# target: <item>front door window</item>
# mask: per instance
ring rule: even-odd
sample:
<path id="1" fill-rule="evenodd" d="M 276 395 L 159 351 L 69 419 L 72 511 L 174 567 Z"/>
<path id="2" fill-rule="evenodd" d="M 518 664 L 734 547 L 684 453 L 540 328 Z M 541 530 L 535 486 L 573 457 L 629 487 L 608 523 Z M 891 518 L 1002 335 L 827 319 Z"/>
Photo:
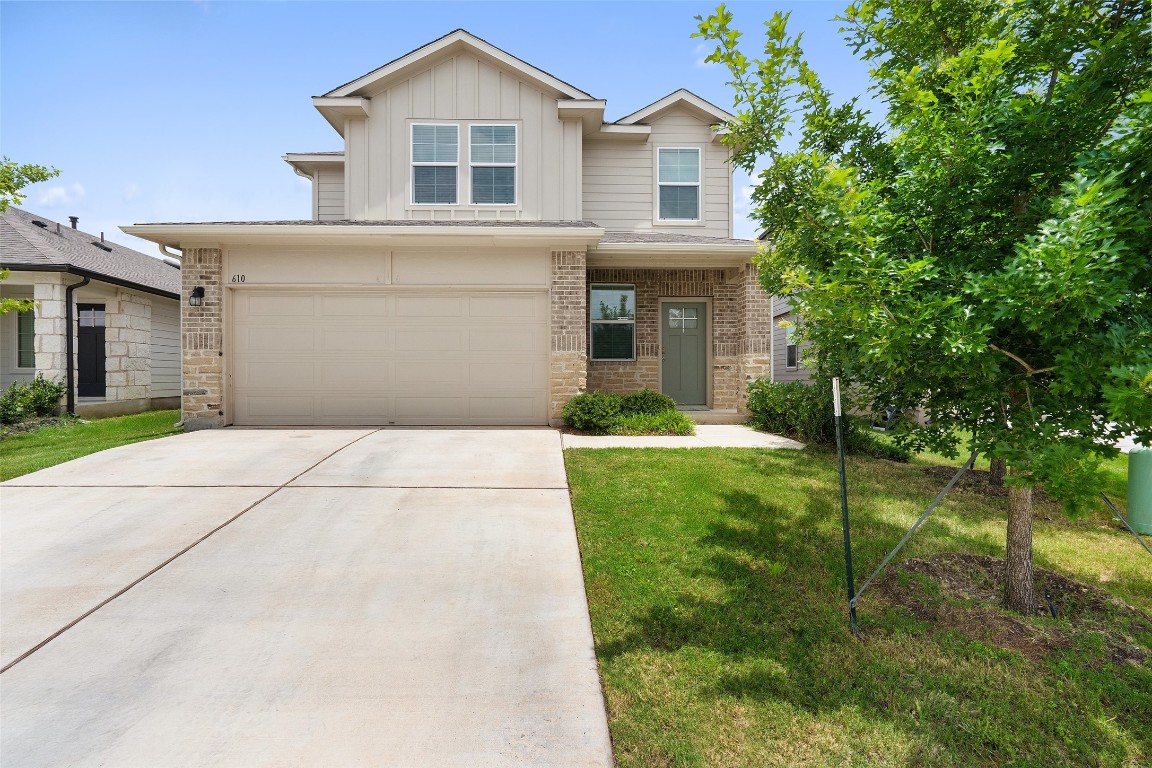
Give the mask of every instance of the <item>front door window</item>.
<path id="1" fill-rule="evenodd" d="M 707 304 L 699 302 L 664 302 L 662 306 L 661 349 L 662 391 L 681 405 L 707 406 Z"/>

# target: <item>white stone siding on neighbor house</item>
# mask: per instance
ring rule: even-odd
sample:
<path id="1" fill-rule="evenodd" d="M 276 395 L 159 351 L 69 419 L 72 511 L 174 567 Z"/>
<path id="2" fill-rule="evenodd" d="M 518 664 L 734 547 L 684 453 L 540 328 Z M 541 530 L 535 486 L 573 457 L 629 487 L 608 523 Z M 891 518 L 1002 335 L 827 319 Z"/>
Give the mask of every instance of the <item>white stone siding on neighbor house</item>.
<path id="1" fill-rule="evenodd" d="M 18 363 L 18 355 L 17 334 L 18 312 L 10 312 L 5 315 L 0 315 L 0 389 L 7 389 L 14 381 L 26 382 L 35 377 L 35 368 L 19 368 Z M 29 299 L 33 298 L 31 286 L 18 286 L 10 287 L 6 285 L 0 287 L 0 297 L 17 299 Z"/>
<path id="2" fill-rule="evenodd" d="M 726 238 L 731 236 L 731 173 L 728 148 L 712 140 L 710 121 L 685 108 L 670 108 L 651 121 L 652 133 L 647 142 L 630 141 L 600 136 L 587 139 L 584 146 L 583 175 L 583 217 L 613 231 L 653 231 Z M 686 224 L 657 221 L 656 202 L 657 198 L 656 167 L 657 150 L 662 147 L 700 148 L 702 156 L 701 197 L 703 219 L 698 223 Z"/>
<path id="3" fill-rule="evenodd" d="M 322 168 L 317 171 L 314 179 L 317 209 L 316 216 L 318 220 L 341 220 L 347 218 L 345 213 L 344 172 L 343 168 L 332 169 Z"/>
<path id="4" fill-rule="evenodd" d="M 36 342 L 36 371 L 51 380 L 63 380 L 66 375 L 66 363 L 67 359 L 65 330 L 66 324 L 66 283 L 75 281 L 57 273 L 45 273 L 42 278 L 38 277 L 34 287 L 34 297 L 37 303 L 35 324 Z"/>
<path id="5" fill-rule="evenodd" d="M 582 130 L 579 120 L 560 121 L 557 114 L 557 92 L 548 92 L 468 52 L 428 62 L 428 68 L 408 79 L 373 93 L 363 94 L 371 98 L 371 117 L 349 120 L 345 131 L 345 185 L 349 219 L 483 219 L 576 220 L 581 218 L 579 183 Z M 471 206 L 469 196 L 468 125 L 477 123 L 511 124 L 517 126 L 517 204 Z M 411 125 L 424 122 L 449 123 L 459 125 L 458 204 L 453 206 L 413 205 L 411 185 Z"/>
<path id="6" fill-rule="evenodd" d="M 121 289 L 117 291 L 115 299 L 105 303 L 106 401 L 125 401 L 149 399 L 151 387 L 151 320 L 152 300 L 150 296 Z"/>
<path id="7" fill-rule="evenodd" d="M 179 301 L 162 297 L 153 297 L 152 302 L 151 347 L 151 374 L 152 386 L 151 395 L 153 399 L 159 398 L 178 397 L 180 393 L 180 372 L 181 368 L 180 349 L 180 306 Z"/>

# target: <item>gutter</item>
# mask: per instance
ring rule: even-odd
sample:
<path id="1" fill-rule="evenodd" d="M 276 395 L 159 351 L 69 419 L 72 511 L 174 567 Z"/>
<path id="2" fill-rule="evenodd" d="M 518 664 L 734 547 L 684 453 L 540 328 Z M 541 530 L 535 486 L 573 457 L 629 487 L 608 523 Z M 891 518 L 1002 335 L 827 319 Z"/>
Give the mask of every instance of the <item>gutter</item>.
<path id="1" fill-rule="evenodd" d="M 67 288 L 65 300 L 66 306 L 66 379 L 67 386 L 66 409 L 69 415 L 75 417 L 75 376 L 74 331 L 73 323 L 74 317 L 73 290 L 88 285 L 92 278 L 84 276 L 82 282 L 70 284 Z"/>
<path id="2" fill-rule="evenodd" d="M 5 263 L 1 265 L 3 269 L 20 271 L 41 272 L 60 272 L 123 287 L 142 292 L 179 300 L 179 294 L 104 275 L 100 273 L 67 264 L 63 265 L 26 265 L 15 263 Z"/>

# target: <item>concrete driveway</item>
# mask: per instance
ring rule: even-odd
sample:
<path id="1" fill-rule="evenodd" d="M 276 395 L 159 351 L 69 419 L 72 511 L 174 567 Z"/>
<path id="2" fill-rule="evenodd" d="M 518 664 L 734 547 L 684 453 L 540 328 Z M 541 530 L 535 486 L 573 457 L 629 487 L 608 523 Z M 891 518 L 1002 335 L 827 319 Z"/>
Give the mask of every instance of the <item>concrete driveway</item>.
<path id="1" fill-rule="evenodd" d="M 611 766 L 612 761 L 558 433 L 543 429 L 227 430 L 199 432 L 113 449 L 2 484 L 0 528 L 0 758 L 5 766 L 101 765 L 106 766 Z"/>

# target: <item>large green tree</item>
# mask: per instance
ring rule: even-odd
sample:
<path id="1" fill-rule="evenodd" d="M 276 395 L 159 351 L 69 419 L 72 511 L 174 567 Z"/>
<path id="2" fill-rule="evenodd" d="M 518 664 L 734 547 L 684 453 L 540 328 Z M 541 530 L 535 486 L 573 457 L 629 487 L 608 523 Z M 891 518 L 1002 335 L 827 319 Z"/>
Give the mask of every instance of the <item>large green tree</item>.
<path id="1" fill-rule="evenodd" d="M 24 197 L 20 191 L 27 185 L 40 182 L 59 175 L 59 171 L 53 168 L 31 164 L 19 164 L 5 156 L 0 161 L 0 212 L 5 211 L 12 204 L 22 204 Z M 34 308 L 34 301 L 8 298 L 0 298 L 0 316 L 11 311 L 27 311 Z M 8 270 L 0 270 L 0 283 L 9 277 Z"/>
<path id="2" fill-rule="evenodd" d="M 757 174 L 753 215 L 772 237 L 758 265 L 765 290 L 792 297 L 818 373 L 843 376 L 861 397 L 928 409 L 931 425 L 911 428 L 903 438 L 912 445 L 953 451 L 966 433 L 973 448 L 1008 465 L 1006 604 L 1024 613 L 1035 611 L 1031 548 L 1032 488 L 1040 484 L 1074 511 L 1091 502 L 1100 457 L 1115 455 L 1114 441 L 1124 432 L 1152 440 L 1152 236 L 1149 207 L 1152 119 L 1152 31 L 1147 0 L 857 0 L 840 16 L 846 40 L 869 69 L 872 95 L 884 108 L 880 118 L 867 113 L 856 99 L 837 105 L 803 57 L 800 37 L 788 34 L 786 14 L 766 22 L 763 55 L 748 58 L 726 7 L 699 21 L 697 35 L 717 43 L 709 59 L 729 67 L 738 112 L 728 136 L 736 165 Z"/>

